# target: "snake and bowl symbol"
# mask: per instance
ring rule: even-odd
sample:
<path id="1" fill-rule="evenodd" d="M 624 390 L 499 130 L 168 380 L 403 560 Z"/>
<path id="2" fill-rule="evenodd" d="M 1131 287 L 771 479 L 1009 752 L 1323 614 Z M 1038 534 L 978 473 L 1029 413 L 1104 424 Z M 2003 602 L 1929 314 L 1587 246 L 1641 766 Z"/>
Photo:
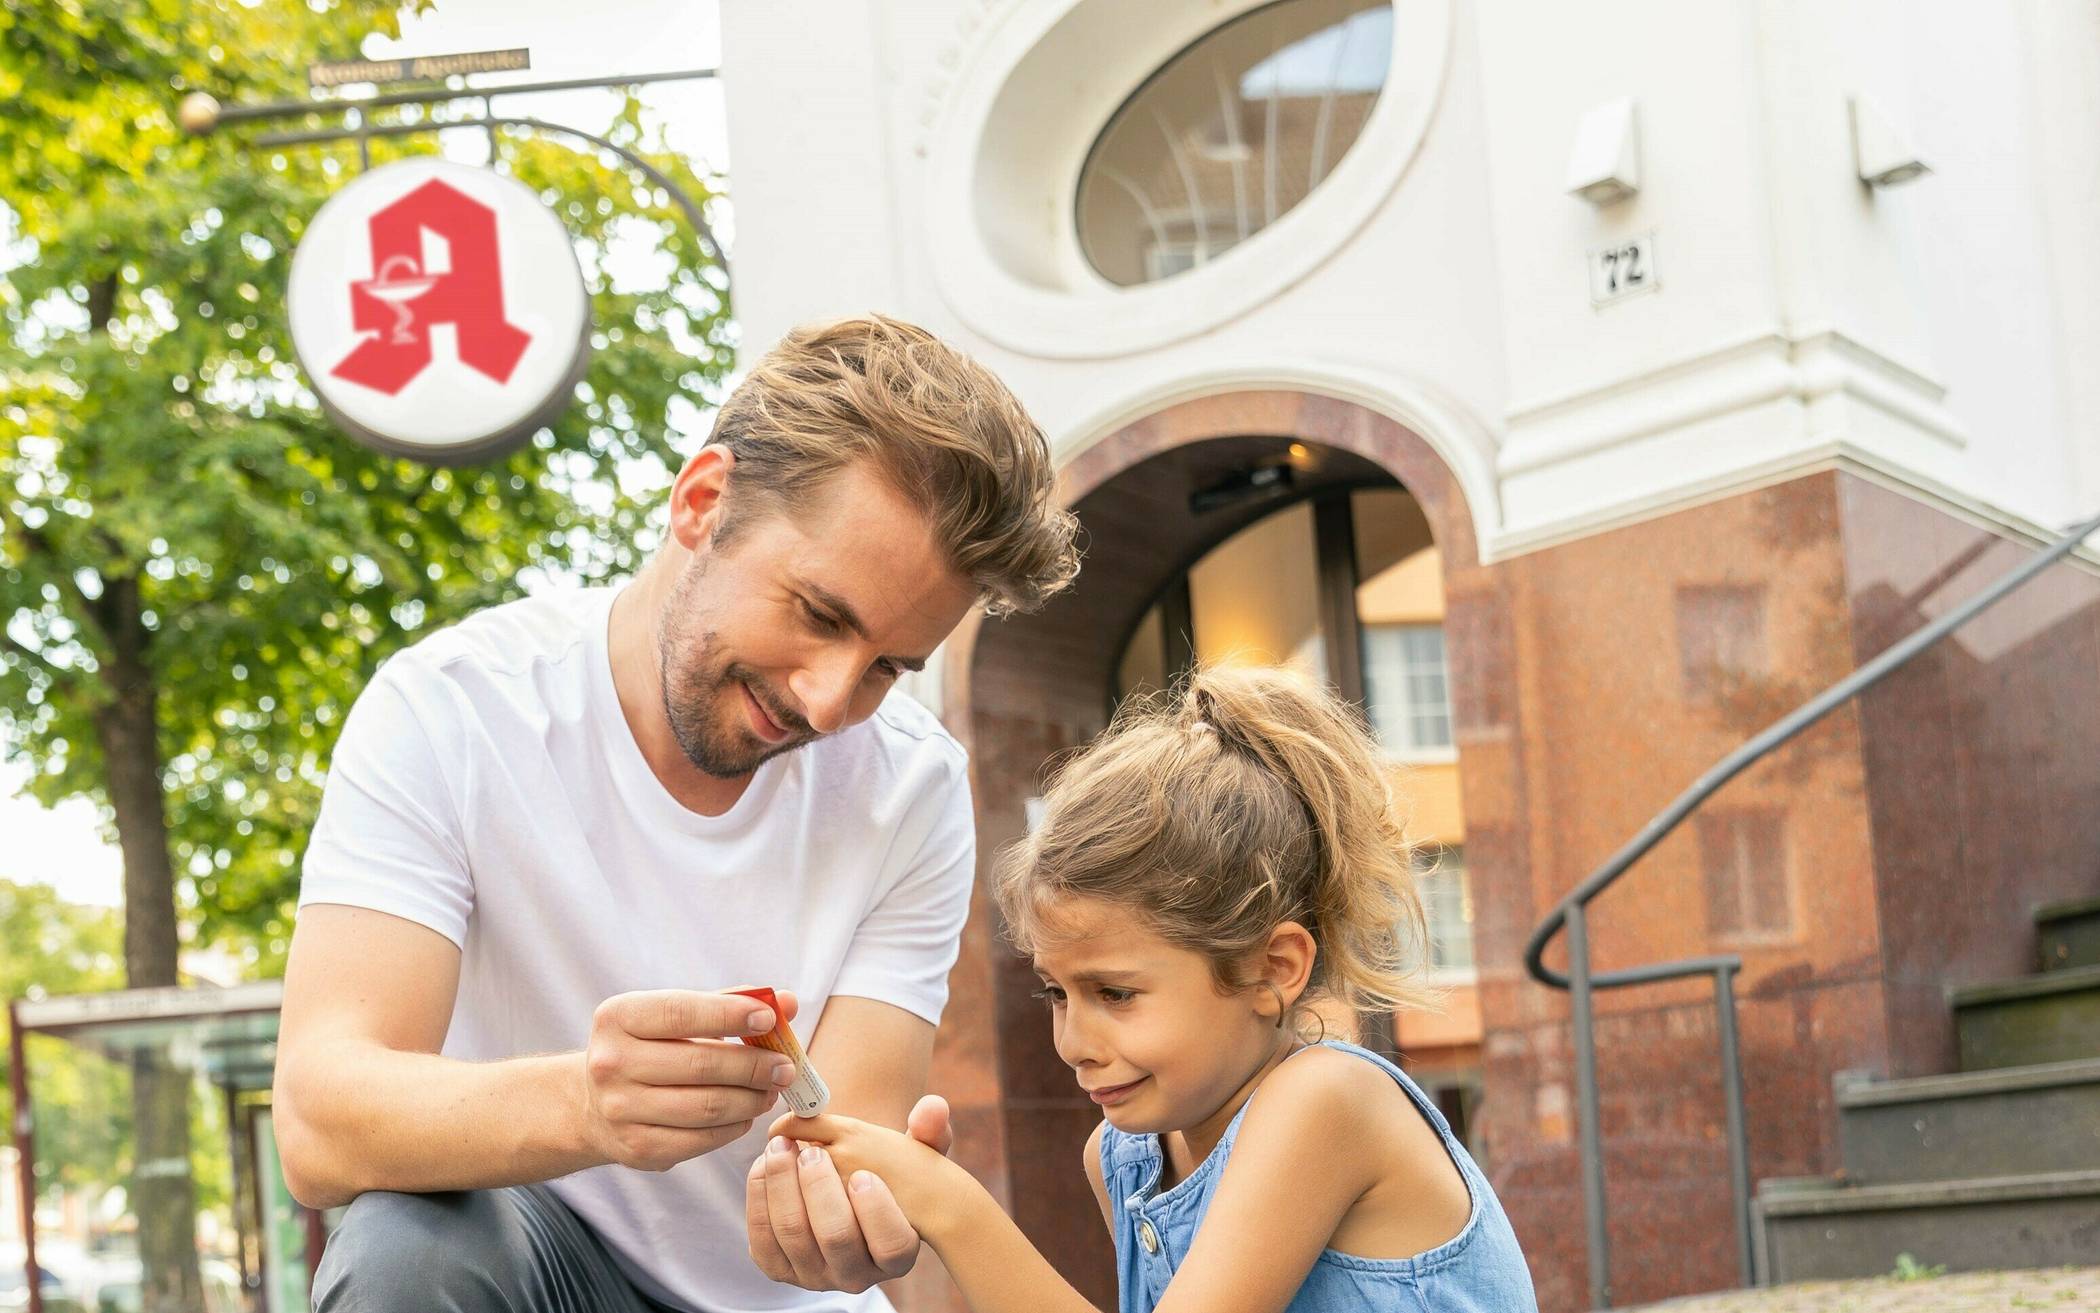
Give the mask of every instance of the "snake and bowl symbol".
<path id="1" fill-rule="evenodd" d="M 396 316 L 391 339 L 393 345 L 411 345 L 419 339 L 412 333 L 414 315 L 410 303 L 428 293 L 439 280 L 434 276 L 424 275 L 417 260 L 406 254 L 396 254 L 388 257 L 381 263 L 374 277 L 354 284 L 370 295 L 388 304 Z"/>

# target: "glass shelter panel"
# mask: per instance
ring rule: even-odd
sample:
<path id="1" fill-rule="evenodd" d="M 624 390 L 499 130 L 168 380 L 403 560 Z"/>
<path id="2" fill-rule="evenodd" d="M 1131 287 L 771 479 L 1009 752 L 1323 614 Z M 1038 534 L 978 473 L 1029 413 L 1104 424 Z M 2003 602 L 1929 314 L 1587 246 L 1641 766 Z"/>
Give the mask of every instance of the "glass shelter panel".
<path id="1" fill-rule="evenodd" d="M 277 1029 L 275 983 L 226 989 L 136 990 L 19 1002 L 27 1107 L 30 1112 L 36 1258 L 45 1309 L 55 1313 L 261 1313 L 304 1313 L 309 1276 L 304 1231 L 296 1245 L 269 1244 L 264 1220 L 289 1205 L 303 1226 L 304 1212 L 289 1202 L 268 1131 L 267 1111 Z M 26 1280 L 27 1246 L 0 1245 L 13 1274 Z M 252 1006 L 262 992 L 270 995 L 267 1006 Z"/>

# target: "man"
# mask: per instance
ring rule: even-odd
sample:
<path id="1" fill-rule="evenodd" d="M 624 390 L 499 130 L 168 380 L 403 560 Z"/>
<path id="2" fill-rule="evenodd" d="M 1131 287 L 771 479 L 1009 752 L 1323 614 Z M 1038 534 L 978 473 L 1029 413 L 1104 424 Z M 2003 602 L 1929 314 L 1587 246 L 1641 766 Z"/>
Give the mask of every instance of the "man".
<path id="1" fill-rule="evenodd" d="M 946 1151 L 946 1107 L 931 1097 L 916 1110 L 972 889 L 975 844 L 962 750 L 922 707 L 887 694 L 978 604 L 997 614 L 1038 605 L 1074 576 L 1073 520 L 1053 504 L 1053 470 L 1042 434 L 999 381 L 922 330 L 877 316 L 796 332 L 758 362 L 672 485 L 665 544 L 629 586 L 521 600 L 474 616 L 387 661 L 346 719 L 304 866 L 300 913 L 287 973 L 275 1099 L 277 1132 L 292 1193 L 311 1207 L 351 1204 L 316 1277 L 320 1310 L 885 1310 L 876 1282 L 910 1269 L 919 1242 L 879 1181 L 843 1182 L 821 1154 L 807 1164 L 759 1140 L 789 1074 L 779 1056 L 738 1042 L 776 1017 L 726 988 L 773 985 L 841 1112 L 904 1128 Z"/>

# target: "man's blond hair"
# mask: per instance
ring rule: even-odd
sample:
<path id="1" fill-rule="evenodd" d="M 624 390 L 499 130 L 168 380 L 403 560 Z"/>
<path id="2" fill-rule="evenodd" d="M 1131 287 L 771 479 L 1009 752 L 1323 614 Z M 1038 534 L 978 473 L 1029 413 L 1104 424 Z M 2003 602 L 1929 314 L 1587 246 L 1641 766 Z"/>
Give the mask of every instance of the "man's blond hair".
<path id="1" fill-rule="evenodd" d="M 1045 436 L 1011 392 L 992 373 L 922 328 L 877 314 L 797 328 L 761 358 L 718 413 L 711 440 L 732 450 L 730 532 L 753 504 L 761 513 L 804 506 L 827 478 L 864 460 L 881 479 L 923 513 L 955 570 L 977 587 L 989 615 L 1035 610 L 1077 575 L 1076 518 L 1055 504 L 1055 472 Z"/>

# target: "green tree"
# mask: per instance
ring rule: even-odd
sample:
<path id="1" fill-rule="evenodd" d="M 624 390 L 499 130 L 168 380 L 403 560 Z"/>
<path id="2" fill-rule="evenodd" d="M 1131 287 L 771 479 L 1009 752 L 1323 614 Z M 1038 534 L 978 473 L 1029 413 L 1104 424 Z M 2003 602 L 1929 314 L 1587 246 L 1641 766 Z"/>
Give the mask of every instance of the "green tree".
<path id="1" fill-rule="evenodd" d="M 36 1178 L 39 1194 L 59 1186 L 101 1192 L 127 1179 L 134 1167 L 129 1071 L 58 1037 L 37 1034 L 26 1041 L 34 1121 Z M 122 926 L 99 909 L 65 903 L 49 885 L 13 881 L 0 871 L 0 997 L 25 1000 L 122 988 Z M 190 1082 L 190 1177 L 198 1210 L 217 1210 L 229 1225 L 232 1190 L 231 1144 L 219 1093 Z M 0 1049 L 0 1088 L 11 1090 L 10 1054 Z M 10 1094 L 0 1103 L 11 1123 L 13 1111 Z"/>
<path id="2" fill-rule="evenodd" d="M 281 299 L 292 251 L 313 212 L 358 166 L 350 149 L 253 153 L 232 133 L 186 140 L 172 122 L 173 106 L 192 89 L 230 100 L 293 99 L 309 60 L 351 56 L 366 33 L 396 31 L 392 0 L 249 5 L 238 0 L 9 0 L 0 10 L 0 203 L 13 258 L 0 303 L 0 753 L 32 766 L 31 792 L 47 802 L 84 795 L 101 805 L 124 858 L 126 980 L 134 986 L 175 984 L 184 940 L 229 942 L 263 975 L 282 970 L 301 850 L 335 731 L 378 660 L 437 625 L 518 594 L 536 574 L 599 580 L 631 570 L 648 544 L 648 513 L 678 460 L 669 439 L 678 416 L 709 403 L 729 364 L 726 280 L 665 196 L 609 160 L 536 139 L 506 138 L 496 164 L 548 198 L 575 235 L 600 330 L 576 402 L 529 446 L 494 464 L 449 472 L 375 454 L 336 434 L 293 365 Z M 161 1176 L 140 1176 L 132 1189 L 150 1279 L 147 1308 L 194 1303 L 190 1201 Z M 182 1098 L 142 1070 L 133 1097 L 141 1161 L 187 1156 Z M 631 97 L 608 131 L 703 199 L 713 188 L 647 134 Z M 614 240 L 651 255 L 662 276 L 646 288 L 614 286 L 603 257 Z M 375 143 L 375 161 L 433 146 L 427 139 Z"/>
<path id="3" fill-rule="evenodd" d="M 30 1056 L 35 1078 L 38 1189 L 59 1185 L 107 1185 L 117 1182 L 131 1169 L 128 1148 L 130 1124 L 121 1071 L 78 1052 L 59 1040 L 39 1037 L 31 1040 Z M 13 999 L 107 990 L 123 985 L 121 928 L 99 910 L 64 903 L 50 886 L 0 878 L 0 995 Z M 0 1083 L 11 1078 L 9 1054 L 0 1050 Z"/>

